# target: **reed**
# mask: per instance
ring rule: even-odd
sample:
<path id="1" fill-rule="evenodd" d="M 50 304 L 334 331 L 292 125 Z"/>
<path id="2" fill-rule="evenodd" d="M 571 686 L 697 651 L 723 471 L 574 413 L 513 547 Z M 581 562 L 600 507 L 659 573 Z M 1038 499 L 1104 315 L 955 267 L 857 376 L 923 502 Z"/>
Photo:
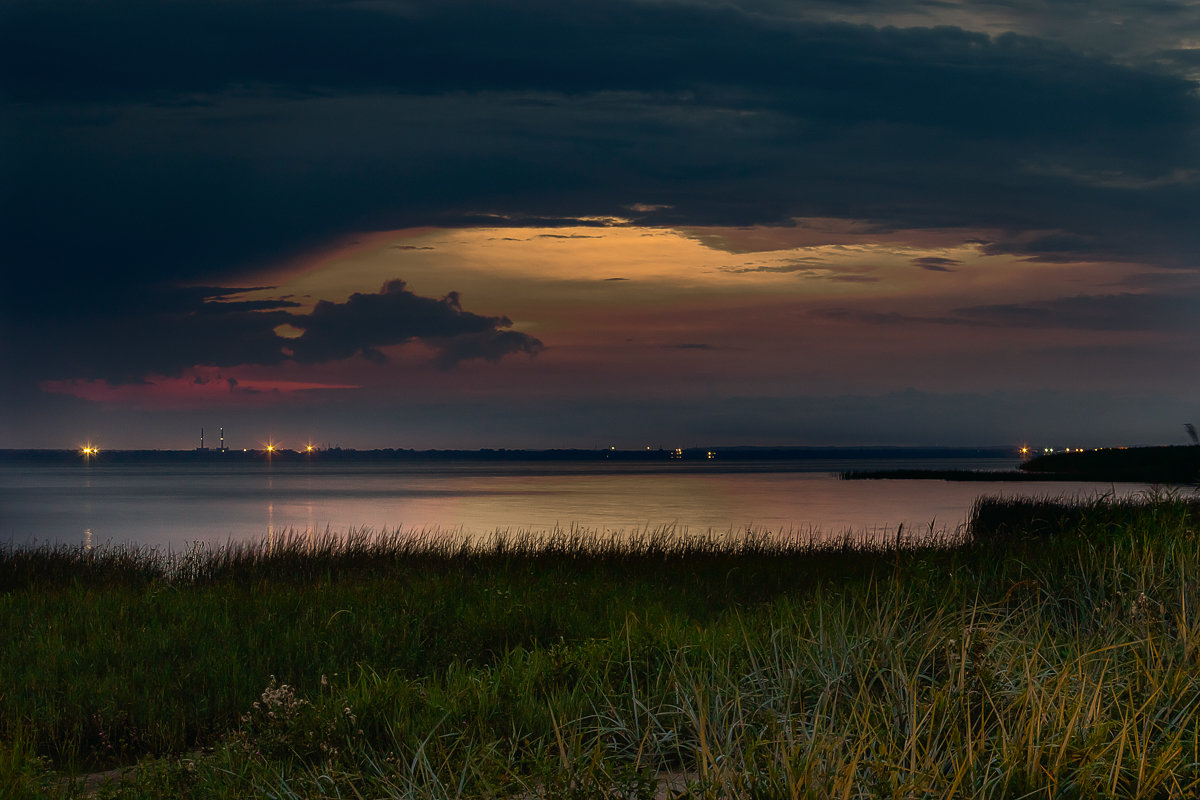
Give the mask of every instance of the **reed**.
<path id="1" fill-rule="evenodd" d="M 631 537 L 567 529 L 547 539 L 511 533 L 476 542 L 417 535 L 322 537 L 169 555 L 148 551 L 78 552 L 49 548 L 0 552 L 0 618 L 14 635 L 0 645 L 0 787 L 18 786 L 30 796 L 67 797 L 84 792 L 65 775 L 136 763 L 124 778 L 87 790 L 98 797 L 651 797 L 669 787 L 695 797 L 1186 797 L 1200 792 L 1200 595 L 1196 505 L 1187 499 L 1158 496 L 1134 501 L 981 501 L 960 541 L 751 536 L 698 536 L 664 530 Z"/>

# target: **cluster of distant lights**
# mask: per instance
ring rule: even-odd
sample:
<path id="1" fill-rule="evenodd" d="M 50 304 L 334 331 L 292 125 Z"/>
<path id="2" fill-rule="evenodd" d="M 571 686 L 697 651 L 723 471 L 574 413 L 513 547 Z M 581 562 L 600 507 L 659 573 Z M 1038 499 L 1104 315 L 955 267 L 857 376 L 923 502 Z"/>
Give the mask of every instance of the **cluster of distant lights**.
<path id="1" fill-rule="evenodd" d="M 88 457 L 98 455 L 101 449 L 97 446 L 89 443 L 81 446 L 80 451 L 81 455 Z M 269 442 L 263 446 L 263 450 L 269 454 L 284 450 L 279 443 Z M 316 451 L 317 448 L 312 444 L 308 443 L 301 452 L 311 453 Z M 243 448 L 241 452 L 248 452 L 248 448 Z"/>
<path id="2" fill-rule="evenodd" d="M 1080 453 L 1085 452 L 1085 448 L 1075 448 L 1069 447 L 1061 449 L 1047 447 L 1041 449 L 1041 454 L 1066 453 Z M 1019 451 L 1021 455 L 1026 456 L 1032 452 L 1032 448 L 1026 446 L 1022 446 Z"/>
<path id="3" fill-rule="evenodd" d="M 265 452 L 272 453 L 280 451 L 284 449 L 278 443 L 272 442 L 268 442 L 264 447 Z M 308 453 L 315 452 L 316 448 L 313 444 L 308 443 L 301 452 L 306 452 Z"/>

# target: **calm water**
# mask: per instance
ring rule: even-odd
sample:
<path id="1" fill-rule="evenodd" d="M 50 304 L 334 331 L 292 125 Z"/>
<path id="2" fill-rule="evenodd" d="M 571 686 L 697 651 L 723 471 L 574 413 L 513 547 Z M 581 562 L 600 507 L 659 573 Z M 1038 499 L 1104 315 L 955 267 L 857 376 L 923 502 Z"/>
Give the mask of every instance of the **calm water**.
<path id="1" fill-rule="evenodd" d="M 180 549 L 195 541 L 218 543 L 277 535 L 284 531 L 343 532 L 350 528 L 459 531 L 482 536 L 498 529 L 543 531 L 574 525 L 600 531 L 647 529 L 670 525 L 690 532 L 759 530 L 888 535 L 902 522 L 906 529 L 952 531 L 963 522 L 974 499 L 981 494 L 1030 495 L 1088 495 L 1113 490 L 1122 495 L 1144 490 L 1146 486 L 1069 483 L 958 483 L 938 481 L 839 481 L 836 470 L 915 467 L 1009 469 L 1017 464 L 1009 459 L 893 461 L 801 461 L 766 464 L 719 465 L 488 463 L 154 465 L 150 464 L 0 465 L 0 542 L 131 543 Z"/>

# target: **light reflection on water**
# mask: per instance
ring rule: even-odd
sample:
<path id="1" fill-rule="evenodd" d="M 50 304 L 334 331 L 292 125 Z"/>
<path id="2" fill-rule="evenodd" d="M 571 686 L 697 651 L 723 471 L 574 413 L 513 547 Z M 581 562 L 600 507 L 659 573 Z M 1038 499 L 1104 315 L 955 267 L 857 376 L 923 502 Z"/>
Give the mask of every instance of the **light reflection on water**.
<path id="1" fill-rule="evenodd" d="M 654 530 L 665 526 L 694 533 L 760 531 L 891 536 L 902 522 L 906 531 L 954 531 L 965 519 L 972 503 L 979 495 L 1093 495 L 1098 492 L 1135 493 L 1148 487 L 1132 484 L 946 482 L 940 481 L 839 481 L 831 470 L 917 467 L 1007 469 L 1016 465 L 1012 460 L 966 461 L 943 459 L 934 462 L 793 462 L 789 472 L 753 470 L 782 466 L 745 464 L 736 472 L 691 465 L 683 469 L 634 464 L 493 463 L 148 465 L 0 465 L 0 542 L 127 543 L 184 549 L 189 542 L 267 539 L 270 543 L 289 533 L 313 537 L 327 530 L 339 534 L 351 528 L 423 530 L 483 535 L 499 530 L 545 531 L 574 526 L 598 532 Z"/>

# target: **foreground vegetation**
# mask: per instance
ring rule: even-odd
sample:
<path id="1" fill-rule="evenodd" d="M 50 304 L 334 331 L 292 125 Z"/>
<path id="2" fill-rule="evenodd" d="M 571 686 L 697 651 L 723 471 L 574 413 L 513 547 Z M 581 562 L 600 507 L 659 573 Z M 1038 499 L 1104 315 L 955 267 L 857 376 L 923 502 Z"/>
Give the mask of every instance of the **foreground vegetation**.
<path id="1" fill-rule="evenodd" d="M 485 545 L 413 537 L 363 535 L 169 555 L 144 549 L 0 549 L 0 797 L 209 798 L 666 797 L 1190 797 L 1200 792 L 1200 504 L 1163 497 L 1138 501 L 981 500 L 961 541 L 937 543 L 900 536 L 882 546 L 849 539 L 825 544 L 792 537 L 690 537 L 670 531 L 629 540 L 566 531 L 548 540 L 503 536 Z M 77 776 L 115 769 L 101 779 Z"/>

